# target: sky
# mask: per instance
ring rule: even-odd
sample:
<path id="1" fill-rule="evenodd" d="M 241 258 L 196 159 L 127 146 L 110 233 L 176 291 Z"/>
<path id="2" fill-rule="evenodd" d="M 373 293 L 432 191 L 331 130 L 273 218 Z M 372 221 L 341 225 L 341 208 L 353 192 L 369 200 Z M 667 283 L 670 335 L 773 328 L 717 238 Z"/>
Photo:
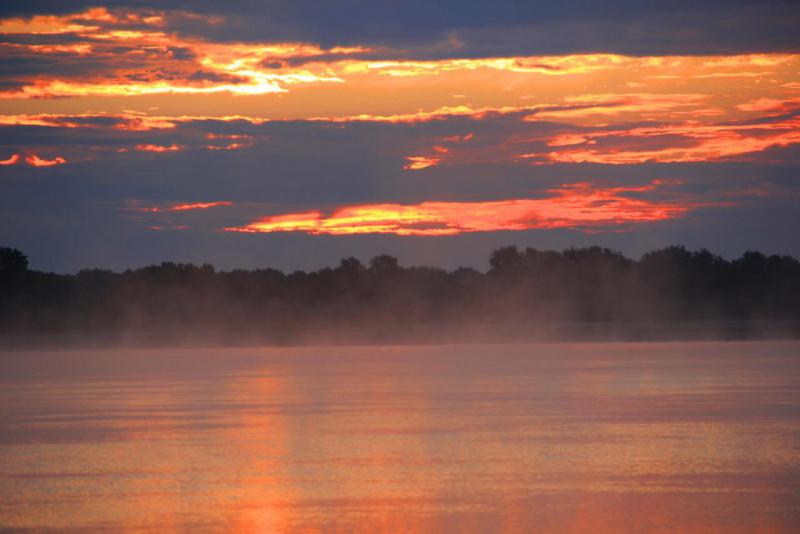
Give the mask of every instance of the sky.
<path id="1" fill-rule="evenodd" d="M 800 257 L 800 7 L 793 1 L 646 2 L 636 1 L 487 2 L 248 1 L 115 1 L 103 3 L 11 0 L 0 5 L 0 245 L 22 249 L 35 269 L 71 273 L 90 266 L 120 270 L 165 261 L 211 263 L 220 268 L 316 269 L 350 255 L 366 260 L 382 252 L 398 256 L 402 264 L 485 267 L 491 249 L 510 244 L 556 249 L 594 245 L 609 246 L 632 257 L 674 243 L 734 257 L 749 249 Z"/>

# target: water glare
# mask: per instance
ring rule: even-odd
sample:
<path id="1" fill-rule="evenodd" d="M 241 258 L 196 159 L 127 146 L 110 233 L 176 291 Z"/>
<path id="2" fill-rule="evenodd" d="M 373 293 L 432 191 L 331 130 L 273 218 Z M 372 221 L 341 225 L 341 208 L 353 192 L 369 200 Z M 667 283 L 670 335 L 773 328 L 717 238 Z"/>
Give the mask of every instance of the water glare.
<path id="1" fill-rule="evenodd" d="M 245 532 L 663 532 L 800 532 L 800 346 L 797 342 L 554 344 L 63 351 L 0 352 L 0 528 L 136 531 L 207 530 Z"/>

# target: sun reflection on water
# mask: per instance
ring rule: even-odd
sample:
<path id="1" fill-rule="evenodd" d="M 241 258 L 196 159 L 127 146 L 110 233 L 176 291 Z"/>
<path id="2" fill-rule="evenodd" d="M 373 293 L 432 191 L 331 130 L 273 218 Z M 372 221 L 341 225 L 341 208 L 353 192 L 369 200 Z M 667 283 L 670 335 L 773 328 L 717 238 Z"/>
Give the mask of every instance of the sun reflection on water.
<path id="1" fill-rule="evenodd" d="M 795 363 L 798 345 L 789 343 L 687 344 L 524 345 L 355 348 L 144 350 L 7 354 L 1 359 L 0 415 L 0 526 L 7 528 L 63 528 L 123 531 L 340 532 L 554 531 L 565 532 L 790 532 L 800 527 L 798 491 L 800 479 L 800 372 Z"/>

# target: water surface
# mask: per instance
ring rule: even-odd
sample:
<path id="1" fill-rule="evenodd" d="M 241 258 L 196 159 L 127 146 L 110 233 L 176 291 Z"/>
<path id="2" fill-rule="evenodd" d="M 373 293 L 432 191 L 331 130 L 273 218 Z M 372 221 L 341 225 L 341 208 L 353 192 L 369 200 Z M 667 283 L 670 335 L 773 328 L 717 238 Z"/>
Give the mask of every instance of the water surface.
<path id="1" fill-rule="evenodd" d="M 800 532 L 800 342 L 706 343 L 581 344 L 60 351 L 0 352 L 0 528 L 91 531 L 376 532 Z"/>

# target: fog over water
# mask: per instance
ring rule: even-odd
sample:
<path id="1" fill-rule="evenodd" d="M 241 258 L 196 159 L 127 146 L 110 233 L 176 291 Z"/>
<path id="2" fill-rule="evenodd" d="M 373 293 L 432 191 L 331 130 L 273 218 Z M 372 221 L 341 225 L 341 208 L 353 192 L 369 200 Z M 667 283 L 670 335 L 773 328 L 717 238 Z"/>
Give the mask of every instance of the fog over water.
<path id="1" fill-rule="evenodd" d="M 0 528 L 94 531 L 201 530 L 249 532 L 624 532 L 798 532 L 800 523 L 800 342 L 609 343 L 270 348 L 81 350 L 0 352 Z"/>
<path id="2" fill-rule="evenodd" d="M 451 271 L 429 266 L 402 266 L 397 258 L 384 254 L 373 257 L 367 265 L 352 257 L 342 259 L 337 267 L 287 273 L 272 269 L 217 271 L 210 265 L 164 263 L 122 273 L 87 268 L 72 276 L 29 270 L 26 256 L 19 250 L 0 247 L 0 348 L 68 348 L 131 346 L 230 346 L 368 344 L 535 341 L 658 341 L 662 340 L 800 338 L 800 261 L 792 257 L 749 252 L 731 262 L 706 250 L 690 251 L 680 245 L 652 251 L 636 261 L 604 247 L 548 251 L 510 246 L 492 251 L 487 273 L 464 267 Z"/>

